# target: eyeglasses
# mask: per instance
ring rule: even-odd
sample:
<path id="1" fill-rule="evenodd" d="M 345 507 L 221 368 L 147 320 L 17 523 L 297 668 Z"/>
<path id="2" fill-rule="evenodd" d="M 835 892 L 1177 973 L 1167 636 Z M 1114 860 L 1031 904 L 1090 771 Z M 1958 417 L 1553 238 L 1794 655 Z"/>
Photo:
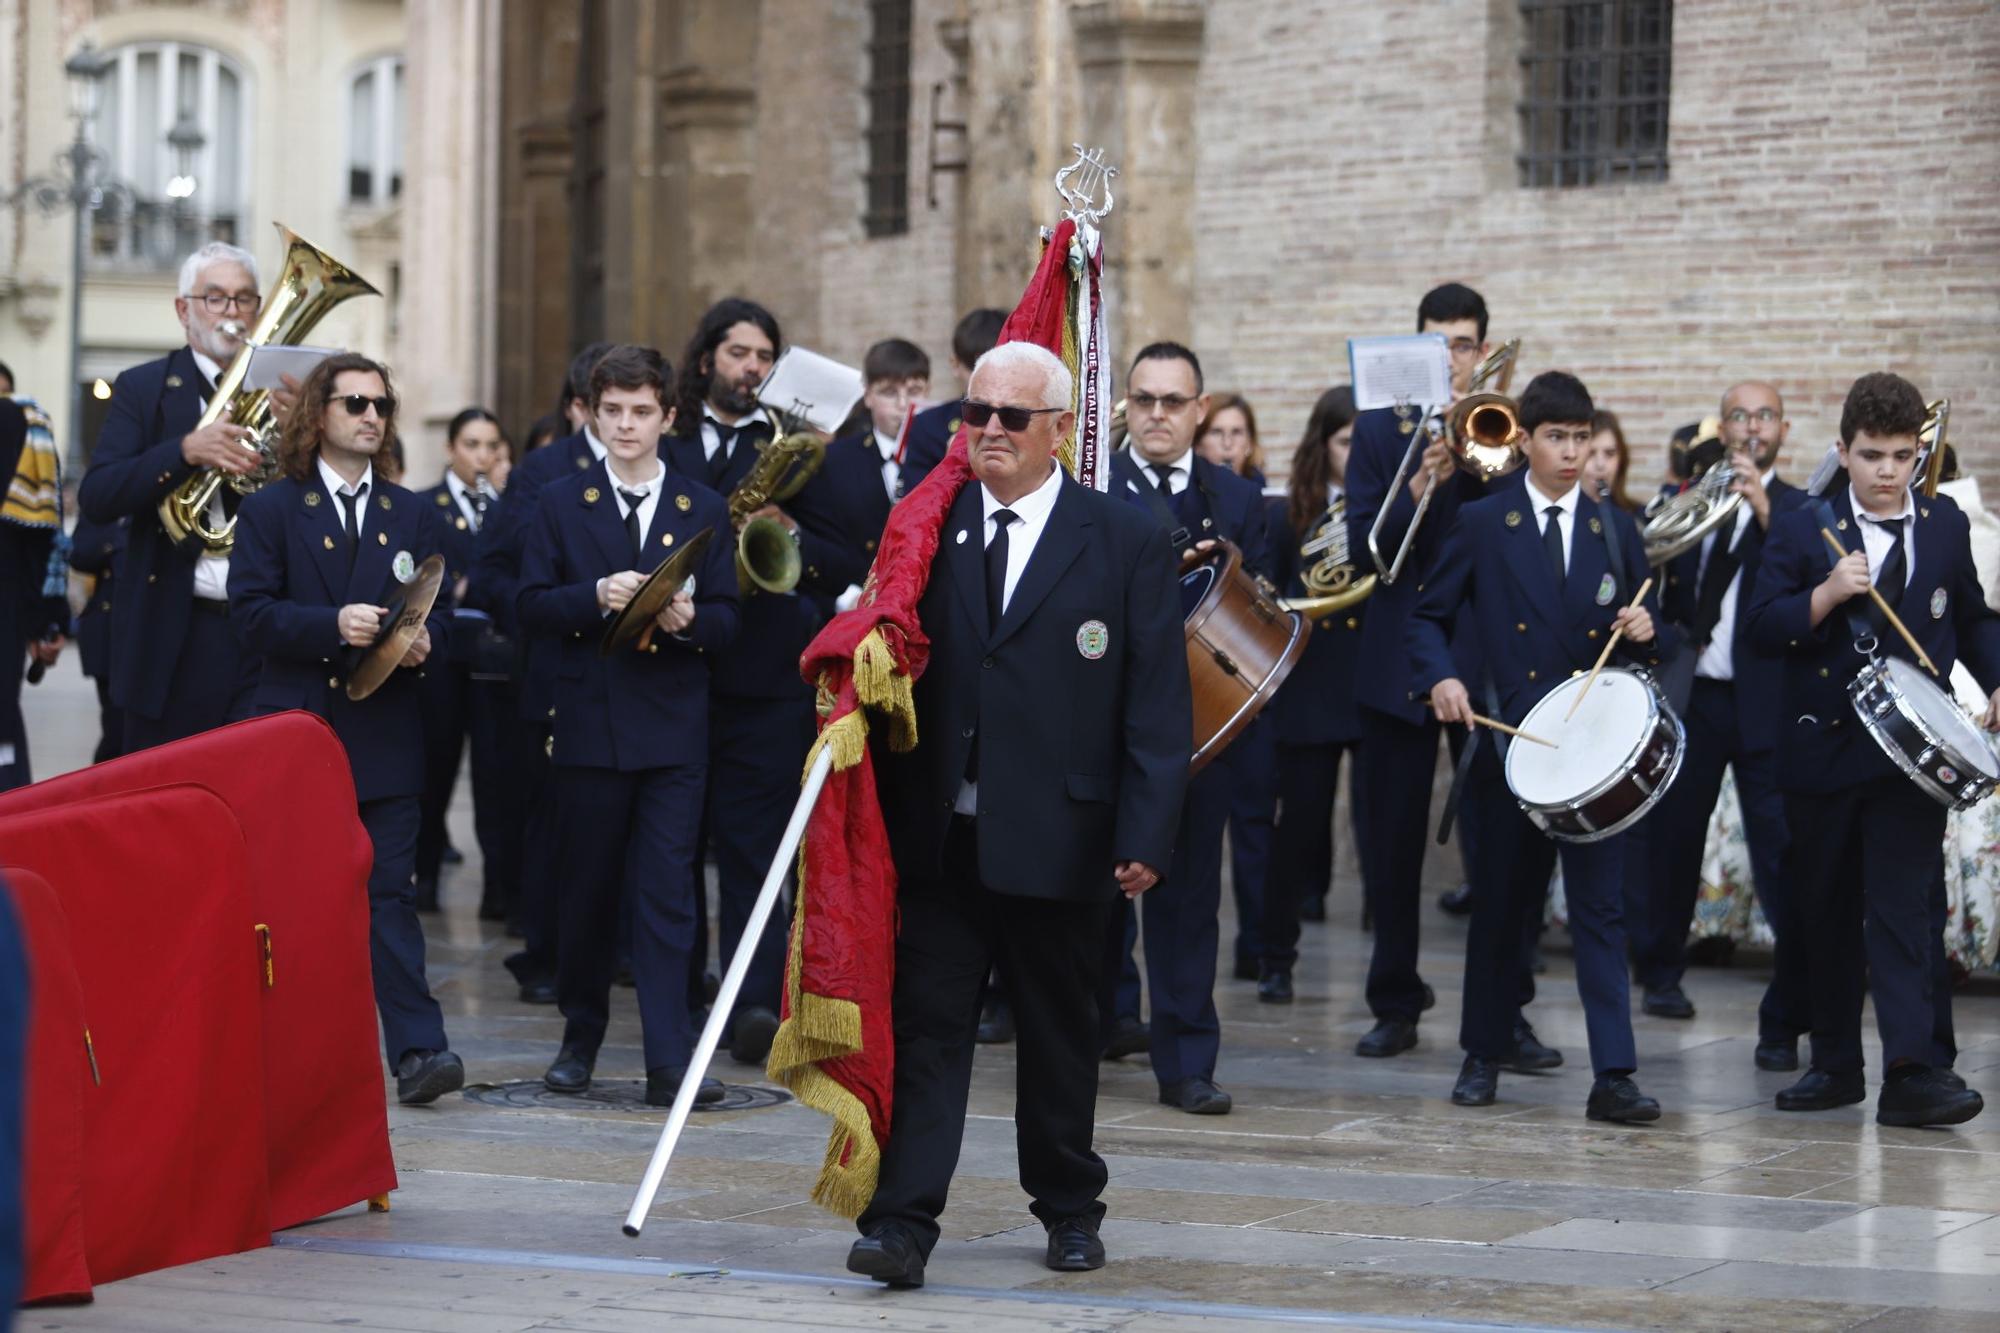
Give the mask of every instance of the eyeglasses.
<path id="1" fill-rule="evenodd" d="M 1742 426 L 1753 420 L 1759 424 L 1768 426 L 1776 423 L 1780 418 L 1779 412 L 1766 406 L 1753 412 L 1742 408 L 1732 409 L 1725 418 L 1730 425 Z"/>
<path id="2" fill-rule="evenodd" d="M 969 399 L 962 400 L 962 416 L 968 427 L 983 428 L 997 415 L 1004 430 L 1014 432 L 1025 430 L 1035 416 L 1065 411 L 1068 409 L 1056 407 L 1030 408 L 1015 406 L 1000 406 Z"/>
<path id="3" fill-rule="evenodd" d="M 232 294 L 212 290 L 203 294 L 199 299 L 206 310 L 213 314 L 222 314 L 234 309 L 247 313 L 257 310 L 261 304 L 261 297 L 258 293 Z"/>
<path id="4" fill-rule="evenodd" d="M 1477 340 L 1466 338 L 1460 338 L 1449 341 L 1447 350 L 1454 356 L 1468 356 L 1478 353 L 1482 344 Z"/>
<path id="5" fill-rule="evenodd" d="M 1159 396 L 1143 393 L 1133 393 L 1128 396 L 1128 404 L 1131 411 L 1142 413 L 1151 411 L 1157 408 L 1170 415 L 1177 413 L 1197 400 L 1193 397 L 1182 395 L 1169 395 Z"/>
<path id="6" fill-rule="evenodd" d="M 336 397 L 330 400 L 341 404 L 349 415 L 357 418 L 363 416 L 370 406 L 374 407 L 379 418 L 387 421 L 395 412 L 396 400 L 389 396 L 372 396 L 357 394 L 350 394 Z"/>

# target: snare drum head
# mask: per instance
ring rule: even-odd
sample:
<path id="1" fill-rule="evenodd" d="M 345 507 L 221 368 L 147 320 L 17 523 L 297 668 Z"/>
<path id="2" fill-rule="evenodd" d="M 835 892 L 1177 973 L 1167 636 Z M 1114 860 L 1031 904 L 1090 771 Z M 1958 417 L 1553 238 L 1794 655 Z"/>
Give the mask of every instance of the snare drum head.
<path id="1" fill-rule="evenodd" d="M 1508 745 L 1506 775 L 1509 787 L 1520 800 L 1534 805 L 1553 806 L 1578 798 L 1625 769 L 1651 731 L 1654 712 L 1652 693 L 1642 678 L 1622 669 L 1604 669 L 1572 718 L 1564 721 L 1586 677 L 1573 677 L 1554 688 L 1521 722 L 1520 730 L 1556 744 L 1552 747 L 1517 738 Z"/>
<path id="2" fill-rule="evenodd" d="M 1905 700 L 1912 713 L 1964 761 L 1989 778 L 2000 777 L 2000 766 L 1987 735 L 1947 690 L 1932 680 L 1922 668 L 1901 658 L 1885 658 L 1882 663 L 1885 674 Z"/>

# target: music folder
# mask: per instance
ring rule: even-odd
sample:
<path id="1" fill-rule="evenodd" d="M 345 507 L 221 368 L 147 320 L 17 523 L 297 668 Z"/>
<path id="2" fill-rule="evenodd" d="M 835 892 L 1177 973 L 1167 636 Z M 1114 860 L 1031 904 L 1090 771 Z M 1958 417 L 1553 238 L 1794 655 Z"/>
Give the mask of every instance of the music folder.
<path id="1" fill-rule="evenodd" d="M 1441 405 L 1451 400 L 1449 351 L 1444 337 L 1436 332 L 1407 335 L 1363 337 L 1349 339 L 1350 370 L 1357 411 L 1404 406 L 1417 407 Z"/>
<path id="2" fill-rule="evenodd" d="M 758 400 L 768 407 L 802 420 L 821 433 L 832 434 L 838 430 L 862 395 L 865 385 L 860 370 L 796 345 L 782 355 L 758 392 Z"/>

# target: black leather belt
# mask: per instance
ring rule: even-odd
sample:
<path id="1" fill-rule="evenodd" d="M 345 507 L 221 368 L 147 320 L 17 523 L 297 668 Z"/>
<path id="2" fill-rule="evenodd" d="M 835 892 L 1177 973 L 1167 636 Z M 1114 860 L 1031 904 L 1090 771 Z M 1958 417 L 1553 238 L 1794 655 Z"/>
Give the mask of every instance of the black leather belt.
<path id="1" fill-rule="evenodd" d="M 226 616 L 229 612 L 229 604 L 227 600 L 196 597 L 192 599 L 194 609 L 199 612 Z"/>

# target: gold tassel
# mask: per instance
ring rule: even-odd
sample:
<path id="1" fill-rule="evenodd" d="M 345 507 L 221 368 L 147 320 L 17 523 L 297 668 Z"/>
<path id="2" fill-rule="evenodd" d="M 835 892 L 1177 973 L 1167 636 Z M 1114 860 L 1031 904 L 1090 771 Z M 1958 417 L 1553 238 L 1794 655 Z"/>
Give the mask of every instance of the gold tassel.
<path id="1" fill-rule="evenodd" d="M 861 640 L 854 653 L 854 678 L 857 698 L 862 704 L 883 714 L 888 722 L 890 747 L 897 752 L 906 752 L 917 744 L 917 728 L 912 682 L 907 672 L 900 669 L 879 626 Z"/>

